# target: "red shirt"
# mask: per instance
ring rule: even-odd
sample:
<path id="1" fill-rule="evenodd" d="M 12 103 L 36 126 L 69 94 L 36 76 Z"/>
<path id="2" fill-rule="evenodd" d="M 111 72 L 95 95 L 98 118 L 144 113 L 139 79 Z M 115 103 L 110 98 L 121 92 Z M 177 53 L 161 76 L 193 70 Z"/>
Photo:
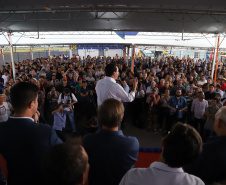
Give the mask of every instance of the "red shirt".
<path id="1" fill-rule="evenodd" d="M 150 104 L 151 105 L 157 105 L 159 104 L 159 102 L 156 104 L 154 103 L 154 99 L 152 98 L 151 97 Z M 155 96 L 156 100 L 159 96 L 158 93 L 156 96 L 155 94 Z M 154 95 L 152 94 L 151 96 L 153 97 Z"/>
<path id="2" fill-rule="evenodd" d="M 225 83 L 221 86 L 221 90 L 224 91 L 225 91 L 226 87 L 226 83 Z"/>
<path id="3" fill-rule="evenodd" d="M 156 87 L 160 90 L 162 87 L 166 87 L 165 86 L 161 86 L 160 84 Z"/>

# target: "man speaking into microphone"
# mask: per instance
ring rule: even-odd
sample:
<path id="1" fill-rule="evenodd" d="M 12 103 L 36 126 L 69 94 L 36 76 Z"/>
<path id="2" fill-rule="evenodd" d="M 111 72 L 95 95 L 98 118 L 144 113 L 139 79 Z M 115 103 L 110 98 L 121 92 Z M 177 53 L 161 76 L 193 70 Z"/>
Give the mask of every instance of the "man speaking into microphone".
<path id="1" fill-rule="evenodd" d="M 119 72 L 118 67 L 113 63 L 106 65 L 105 71 L 106 77 L 105 75 L 104 79 L 99 80 L 97 84 L 95 89 L 97 94 L 97 103 L 99 107 L 103 102 L 105 100 L 109 98 L 113 98 L 119 100 L 119 101 L 132 102 L 135 98 L 135 93 L 138 82 L 138 80 L 139 79 L 135 78 L 133 83 L 133 87 L 130 93 L 126 93 L 122 86 L 116 83 L 116 79 L 118 78 Z"/>

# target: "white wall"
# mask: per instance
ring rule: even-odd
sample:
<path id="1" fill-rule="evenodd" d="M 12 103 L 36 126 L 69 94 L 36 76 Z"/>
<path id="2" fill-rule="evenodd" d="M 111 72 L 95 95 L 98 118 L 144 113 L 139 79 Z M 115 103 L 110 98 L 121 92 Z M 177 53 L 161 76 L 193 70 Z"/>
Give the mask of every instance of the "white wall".
<path id="1" fill-rule="evenodd" d="M 109 49 L 108 51 L 104 50 L 107 51 L 105 53 L 107 57 L 110 56 L 111 57 L 115 57 L 116 55 L 116 53 L 119 57 L 123 57 L 123 50 L 119 49 Z"/>
<path id="2" fill-rule="evenodd" d="M 99 54 L 99 50 L 95 49 L 87 49 L 89 50 L 85 49 L 79 49 L 78 51 L 79 57 L 80 55 L 82 59 L 83 55 L 84 57 L 88 57 L 86 56 L 89 55 L 92 57 L 100 55 Z"/>
<path id="3" fill-rule="evenodd" d="M 85 58 L 88 54 L 89 55 L 92 57 L 99 56 L 99 50 L 97 49 L 90 49 L 86 50 L 88 49 L 84 50 L 86 49 L 82 50 L 84 49 L 79 49 L 78 51 L 79 57 L 80 55 L 82 59 L 83 55 Z M 119 57 L 123 57 L 123 50 L 119 49 L 108 49 L 108 51 L 105 50 L 105 56 L 115 57 L 116 55 L 116 53 Z"/>

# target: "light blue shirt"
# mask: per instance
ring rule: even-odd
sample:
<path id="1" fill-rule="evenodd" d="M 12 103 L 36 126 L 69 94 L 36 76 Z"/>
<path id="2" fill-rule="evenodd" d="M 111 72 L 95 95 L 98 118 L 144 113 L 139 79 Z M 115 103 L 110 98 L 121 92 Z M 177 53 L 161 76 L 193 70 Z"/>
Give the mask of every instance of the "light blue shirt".
<path id="1" fill-rule="evenodd" d="M 123 84 L 123 87 L 126 93 L 129 93 L 129 85 L 128 87 L 127 82 L 124 86 Z"/>

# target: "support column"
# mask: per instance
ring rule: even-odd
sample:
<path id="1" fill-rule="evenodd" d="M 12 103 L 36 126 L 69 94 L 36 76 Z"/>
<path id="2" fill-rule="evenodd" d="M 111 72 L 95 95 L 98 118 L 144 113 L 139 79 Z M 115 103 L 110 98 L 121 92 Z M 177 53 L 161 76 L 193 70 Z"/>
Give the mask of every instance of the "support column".
<path id="1" fill-rule="evenodd" d="M 214 54 L 214 56 L 212 64 L 211 77 L 213 81 L 215 79 L 213 79 L 215 66 L 216 60 L 217 48 L 218 38 L 217 40 L 218 36 L 219 35 L 216 35 L 215 40 Z"/>
<path id="2" fill-rule="evenodd" d="M 33 60 L 33 48 L 34 47 L 30 46 L 30 59 Z"/>
<path id="3" fill-rule="evenodd" d="M 13 78 L 15 82 L 15 66 L 13 56 L 13 48 L 11 36 L 12 36 L 11 33 L 8 33 L 9 45 L 11 57 L 11 63 L 13 74 Z"/>
<path id="4" fill-rule="evenodd" d="M 126 62 L 128 65 L 129 52 L 129 46 L 127 46 L 126 49 L 127 49 L 126 52 Z"/>
<path id="5" fill-rule="evenodd" d="M 4 49 L 2 47 L 0 50 L 1 50 L 1 54 L 2 62 L 3 66 L 5 64 L 4 57 Z"/>
<path id="6" fill-rule="evenodd" d="M 132 52 L 132 56 L 131 67 L 131 71 L 134 72 L 134 67 L 135 53 L 135 45 L 133 45 Z"/>
<path id="7" fill-rule="evenodd" d="M 72 50 L 70 46 L 69 53 L 69 57 L 71 60 L 72 56 Z"/>
<path id="8" fill-rule="evenodd" d="M 218 55 L 220 40 L 220 35 L 218 36 L 217 49 L 216 59 L 215 72 L 214 85 L 216 85 L 217 69 L 218 67 Z"/>
<path id="9" fill-rule="evenodd" d="M 50 44 L 48 47 L 48 57 L 50 57 Z"/>
<path id="10" fill-rule="evenodd" d="M 126 61 L 126 57 L 125 59 L 126 55 L 126 47 L 125 45 L 123 51 L 124 62 Z"/>

